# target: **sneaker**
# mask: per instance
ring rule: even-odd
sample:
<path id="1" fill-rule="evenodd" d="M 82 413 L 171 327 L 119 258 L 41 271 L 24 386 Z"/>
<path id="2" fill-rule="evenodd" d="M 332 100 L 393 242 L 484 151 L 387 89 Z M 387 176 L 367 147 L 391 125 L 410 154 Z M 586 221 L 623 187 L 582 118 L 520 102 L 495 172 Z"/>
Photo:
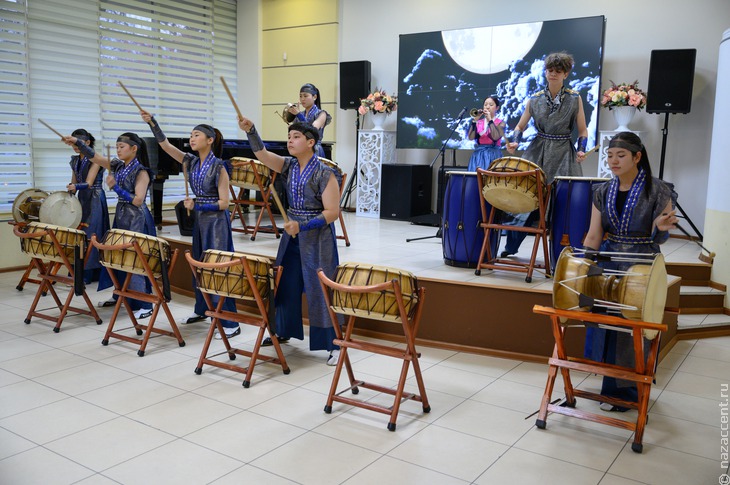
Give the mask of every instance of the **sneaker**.
<path id="1" fill-rule="evenodd" d="M 133 312 L 136 319 L 145 319 L 151 316 L 151 315 L 153 311 L 152 309 L 147 309 L 143 308 Z"/>
<path id="2" fill-rule="evenodd" d="M 228 328 L 224 327 L 224 331 L 227 338 L 231 338 L 236 336 L 240 334 L 241 332 L 240 326 L 238 327 L 232 328 Z M 218 340 L 222 339 L 222 337 L 218 330 L 216 330 L 214 336 L 214 338 Z"/>
<path id="3" fill-rule="evenodd" d="M 624 412 L 628 411 L 628 408 L 613 405 L 609 403 L 600 403 L 599 407 L 602 411 L 609 412 Z"/>
<path id="4" fill-rule="evenodd" d="M 109 299 L 105 301 L 101 301 L 97 303 L 98 308 L 99 307 L 111 307 L 116 305 L 117 301 L 117 300 L 112 297 L 112 298 Z"/>
<path id="5" fill-rule="evenodd" d="M 330 366 L 334 366 L 337 365 L 339 359 L 340 351 L 338 350 L 334 350 L 332 351 L 331 351 L 328 359 L 326 363 L 326 365 Z"/>
<path id="6" fill-rule="evenodd" d="M 272 346 L 273 344 L 272 340 L 269 336 L 262 341 L 261 347 L 265 347 Z M 281 337 L 277 336 L 277 339 L 279 343 L 286 343 L 291 339 L 287 338 Z"/>
<path id="7" fill-rule="evenodd" d="M 193 312 L 188 316 L 180 319 L 177 323 L 180 324 L 190 324 L 198 322 L 206 319 L 207 317 Z"/>

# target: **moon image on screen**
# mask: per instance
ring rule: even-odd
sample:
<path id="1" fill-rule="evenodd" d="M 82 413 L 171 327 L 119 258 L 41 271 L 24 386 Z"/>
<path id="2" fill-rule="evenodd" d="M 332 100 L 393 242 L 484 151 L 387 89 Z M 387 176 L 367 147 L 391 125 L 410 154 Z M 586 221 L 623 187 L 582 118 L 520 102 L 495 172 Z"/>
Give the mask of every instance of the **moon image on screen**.
<path id="1" fill-rule="evenodd" d="M 542 28 L 542 22 L 509 25 L 442 31 L 443 42 L 451 58 L 464 69 L 477 74 L 490 74 L 505 71 L 513 60 L 520 59 L 529 52 L 535 43 Z"/>

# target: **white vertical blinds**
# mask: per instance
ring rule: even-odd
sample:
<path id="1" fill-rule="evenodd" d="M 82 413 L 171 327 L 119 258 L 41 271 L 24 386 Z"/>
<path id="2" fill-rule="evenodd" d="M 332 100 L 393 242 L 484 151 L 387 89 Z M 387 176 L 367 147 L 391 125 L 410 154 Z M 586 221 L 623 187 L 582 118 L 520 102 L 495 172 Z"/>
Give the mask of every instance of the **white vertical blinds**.
<path id="1" fill-rule="evenodd" d="M 68 161 L 73 152 L 37 120 L 42 119 L 62 133 L 70 133 L 77 128 L 86 128 L 97 138 L 97 151 L 113 145 L 118 135 L 127 130 L 145 137 L 152 136 L 137 109 L 117 83 L 121 80 L 145 109 L 155 114 L 166 134 L 171 137 L 186 137 L 197 123 L 212 123 L 230 138 L 236 135 L 235 113 L 218 78 L 223 75 L 232 91 L 236 93 L 236 0 L 56 0 L 0 0 L 0 100 L 0 129 L 2 133 L 0 160 L 0 212 L 9 212 L 15 195 L 26 188 L 35 187 L 45 190 L 63 190 L 71 177 Z M 176 201 L 184 195 L 182 175 L 165 182 L 165 201 Z M 106 192 L 113 206 L 115 193 Z"/>
<path id="2" fill-rule="evenodd" d="M 25 0 L 0 0 L 0 212 L 9 212 L 16 195 L 32 185 L 31 148 L 29 106 L 28 94 L 29 90 L 27 48 L 27 20 Z"/>

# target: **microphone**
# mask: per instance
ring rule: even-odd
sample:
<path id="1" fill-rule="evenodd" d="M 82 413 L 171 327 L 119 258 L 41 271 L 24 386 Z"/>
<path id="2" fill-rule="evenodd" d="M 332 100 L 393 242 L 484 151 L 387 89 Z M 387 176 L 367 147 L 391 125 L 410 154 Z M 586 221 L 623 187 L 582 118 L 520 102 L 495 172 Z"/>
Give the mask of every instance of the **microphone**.
<path id="1" fill-rule="evenodd" d="M 458 118 L 462 118 L 466 112 L 467 108 L 468 107 L 464 107 L 461 111 L 458 116 Z"/>

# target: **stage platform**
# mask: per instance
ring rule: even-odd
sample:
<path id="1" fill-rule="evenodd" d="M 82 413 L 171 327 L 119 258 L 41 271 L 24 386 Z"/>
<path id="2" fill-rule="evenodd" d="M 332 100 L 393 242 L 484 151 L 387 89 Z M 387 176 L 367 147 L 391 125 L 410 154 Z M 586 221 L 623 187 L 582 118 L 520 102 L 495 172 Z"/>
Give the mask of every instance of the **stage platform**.
<path id="1" fill-rule="evenodd" d="M 543 361 L 552 353 L 554 342 L 548 319 L 531 313 L 534 305 L 552 306 L 552 280 L 536 269 L 531 283 L 525 282 L 525 274 L 501 270 L 482 270 L 480 276 L 475 275 L 474 269 L 453 267 L 444 263 L 441 239 L 435 237 L 406 243 L 406 238 L 415 238 L 435 235 L 438 228 L 414 225 L 409 222 L 359 217 L 352 213 L 343 213 L 352 246 L 346 247 L 344 240 L 338 240 L 339 262 L 357 262 L 397 268 L 412 272 L 426 289 L 426 299 L 418 341 L 425 345 L 533 361 Z M 233 238 L 236 251 L 274 258 L 280 241 L 272 234 L 259 232 L 254 242 L 249 235 L 234 231 Z M 700 249 L 685 240 L 672 238 L 661 248 L 668 263 L 695 263 Z M 181 236 L 173 214 L 165 212 L 165 223 L 158 231 L 158 236 L 168 240 L 172 246 L 184 250 L 192 248 L 192 237 Z M 191 272 L 183 256 L 178 262 L 171 280 L 174 291 L 191 296 Z M 382 322 L 363 320 L 358 326 L 361 332 L 384 338 L 397 332 L 399 328 Z M 665 321 L 671 329 L 662 336 L 662 356 L 673 346 L 677 330 L 677 314 L 665 313 Z M 679 307 L 680 278 L 669 275 L 667 307 Z M 520 251 L 514 258 L 528 261 L 533 242 L 531 235 L 524 242 Z M 583 348 L 581 332 L 574 332 L 568 347 Z M 255 224 L 254 213 L 247 215 L 249 224 Z M 242 226 L 240 220 L 234 220 L 234 228 Z M 341 235 L 341 228 L 336 221 L 337 232 Z"/>

